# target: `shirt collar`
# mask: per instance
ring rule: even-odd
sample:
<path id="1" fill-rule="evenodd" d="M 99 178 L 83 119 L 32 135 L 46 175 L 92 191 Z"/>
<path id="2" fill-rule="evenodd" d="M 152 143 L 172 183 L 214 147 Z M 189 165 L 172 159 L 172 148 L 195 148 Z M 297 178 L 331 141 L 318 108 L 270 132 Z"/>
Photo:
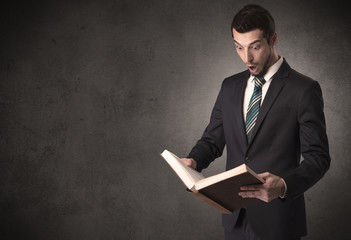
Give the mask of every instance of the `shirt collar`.
<path id="1" fill-rule="evenodd" d="M 280 57 L 278 61 L 270 67 L 269 68 L 267 71 L 268 72 L 264 75 L 264 79 L 267 81 L 269 81 L 273 76 L 279 69 L 283 62 L 283 57 Z M 250 81 L 253 81 L 254 80 L 255 76 L 251 75 L 250 76 Z"/>

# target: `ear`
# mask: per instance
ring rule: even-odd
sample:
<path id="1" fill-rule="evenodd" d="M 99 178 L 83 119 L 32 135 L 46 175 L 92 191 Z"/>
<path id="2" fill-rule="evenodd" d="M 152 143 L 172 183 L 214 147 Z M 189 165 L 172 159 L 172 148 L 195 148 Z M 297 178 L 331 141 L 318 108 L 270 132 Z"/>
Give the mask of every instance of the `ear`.
<path id="1" fill-rule="evenodd" d="M 277 33 L 275 32 L 272 37 L 270 43 L 271 46 L 273 46 L 277 44 L 278 40 Z"/>

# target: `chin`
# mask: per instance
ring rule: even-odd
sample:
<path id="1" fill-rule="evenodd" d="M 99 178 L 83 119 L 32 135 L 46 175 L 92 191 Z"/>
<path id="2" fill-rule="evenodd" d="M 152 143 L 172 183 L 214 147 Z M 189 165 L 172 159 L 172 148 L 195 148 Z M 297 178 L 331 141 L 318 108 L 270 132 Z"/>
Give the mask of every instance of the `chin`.
<path id="1" fill-rule="evenodd" d="M 268 70 L 268 68 L 266 68 L 264 69 L 258 73 L 254 74 L 253 75 L 253 76 L 258 77 L 264 77 L 265 73 L 266 74 Z"/>

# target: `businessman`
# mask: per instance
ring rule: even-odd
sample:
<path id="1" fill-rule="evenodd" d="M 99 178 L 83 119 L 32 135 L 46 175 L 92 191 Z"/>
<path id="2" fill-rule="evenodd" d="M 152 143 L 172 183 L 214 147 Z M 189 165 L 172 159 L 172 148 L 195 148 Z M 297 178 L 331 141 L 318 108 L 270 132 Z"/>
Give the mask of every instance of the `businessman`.
<path id="1" fill-rule="evenodd" d="M 323 108 L 323 101 L 321 89 L 318 82 L 292 69 L 284 58 L 278 54 L 275 48 L 278 40 L 273 17 L 267 10 L 257 5 L 246 5 L 234 17 L 231 28 L 234 43 L 237 53 L 246 66 L 247 70 L 227 78 L 223 82 L 218 96 L 211 114 L 210 121 L 201 138 L 192 149 L 187 158 L 182 159 L 187 165 L 199 171 L 209 166 L 211 162 L 222 155 L 225 145 L 227 150 L 227 157 L 226 168 L 228 170 L 245 163 L 265 180 L 264 184 L 251 186 L 242 186 L 240 196 L 244 198 L 256 198 L 262 200 L 246 208 L 236 211 L 232 214 L 223 214 L 222 222 L 225 233 L 225 239 L 248 239 L 275 240 L 298 239 L 307 234 L 304 192 L 320 180 L 329 168 L 330 164 L 329 150 Z"/>

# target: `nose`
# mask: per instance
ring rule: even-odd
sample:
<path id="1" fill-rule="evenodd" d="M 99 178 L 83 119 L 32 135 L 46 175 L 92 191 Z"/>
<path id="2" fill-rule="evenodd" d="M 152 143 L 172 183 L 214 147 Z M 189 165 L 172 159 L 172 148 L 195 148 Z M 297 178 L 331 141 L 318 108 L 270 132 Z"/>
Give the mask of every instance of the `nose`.
<path id="1" fill-rule="evenodd" d="M 253 56 L 250 50 L 251 49 L 246 49 L 245 54 L 245 59 L 244 59 L 246 63 L 248 63 L 252 62 L 253 58 Z"/>

